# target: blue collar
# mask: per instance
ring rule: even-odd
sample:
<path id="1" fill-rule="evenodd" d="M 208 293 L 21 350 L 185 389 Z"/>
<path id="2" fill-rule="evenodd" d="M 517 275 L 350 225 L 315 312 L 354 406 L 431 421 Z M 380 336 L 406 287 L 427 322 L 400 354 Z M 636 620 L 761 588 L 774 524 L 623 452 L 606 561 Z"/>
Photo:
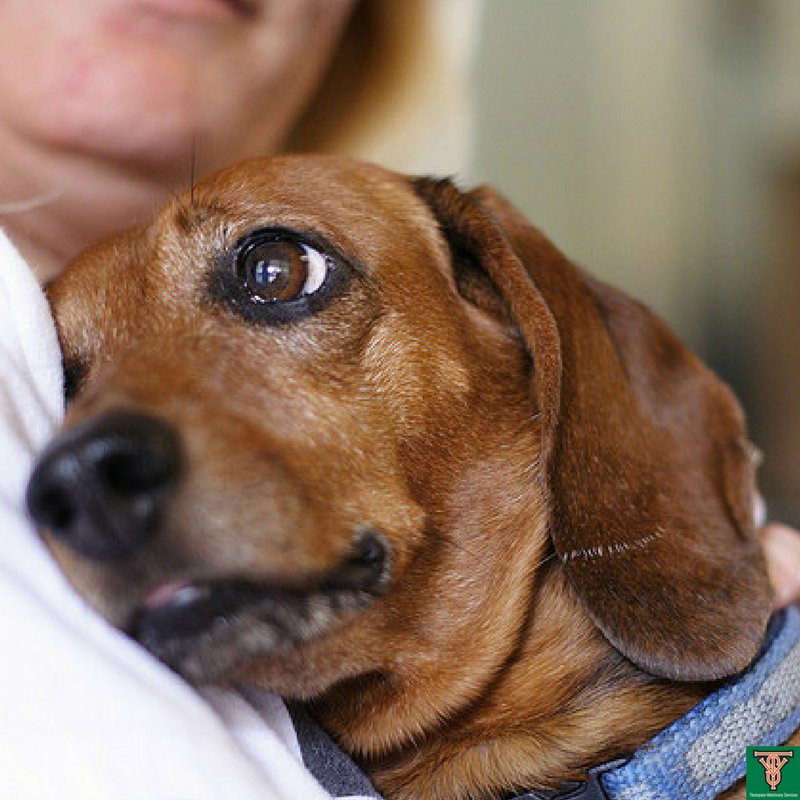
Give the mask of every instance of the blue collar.
<path id="1" fill-rule="evenodd" d="M 746 775 L 746 746 L 774 747 L 783 744 L 800 725 L 800 608 L 791 607 L 773 616 L 761 653 L 743 673 L 728 681 L 689 712 L 636 751 L 629 759 L 613 762 L 591 771 L 588 780 L 559 792 L 532 791 L 517 796 L 514 800 L 687 800 L 712 800 Z"/>

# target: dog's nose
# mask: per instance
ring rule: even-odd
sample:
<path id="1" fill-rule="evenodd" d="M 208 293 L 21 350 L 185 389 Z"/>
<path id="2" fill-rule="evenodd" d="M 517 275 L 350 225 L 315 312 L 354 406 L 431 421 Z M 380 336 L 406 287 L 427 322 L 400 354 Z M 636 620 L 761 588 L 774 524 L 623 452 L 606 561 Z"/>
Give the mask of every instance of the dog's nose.
<path id="1" fill-rule="evenodd" d="M 95 559 L 124 558 L 143 545 L 156 531 L 165 505 L 178 482 L 181 470 L 181 454 L 178 436 L 169 425 L 148 415 L 129 412 L 114 412 L 68 431 L 52 443 L 38 461 L 28 485 L 26 501 L 29 512 L 35 522 L 80 553 Z"/>

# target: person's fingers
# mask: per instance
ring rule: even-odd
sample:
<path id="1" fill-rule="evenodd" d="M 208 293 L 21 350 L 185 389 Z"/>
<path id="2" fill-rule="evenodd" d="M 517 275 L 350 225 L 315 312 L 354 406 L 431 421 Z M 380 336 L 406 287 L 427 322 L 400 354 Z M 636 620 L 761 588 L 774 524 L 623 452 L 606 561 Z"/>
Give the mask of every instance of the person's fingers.
<path id="1" fill-rule="evenodd" d="M 761 529 L 761 536 L 767 560 L 769 575 L 775 592 L 775 604 L 778 609 L 793 602 L 800 601 L 800 532 L 782 524 L 771 524 Z"/>

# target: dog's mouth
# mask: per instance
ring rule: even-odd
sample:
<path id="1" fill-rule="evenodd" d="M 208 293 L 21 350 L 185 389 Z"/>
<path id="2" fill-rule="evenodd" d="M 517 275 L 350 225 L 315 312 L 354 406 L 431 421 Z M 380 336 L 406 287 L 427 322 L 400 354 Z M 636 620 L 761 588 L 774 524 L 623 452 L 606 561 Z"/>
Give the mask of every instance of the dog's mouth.
<path id="1" fill-rule="evenodd" d="M 269 582 L 233 577 L 167 582 L 155 587 L 132 613 L 125 627 L 127 633 L 157 657 L 189 680 L 202 682 L 218 678 L 251 658 L 276 655 L 311 639 L 325 635 L 356 611 L 365 609 L 384 593 L 389 580 L 389 549 L 384 537 L 371 531 L 359 535 L 353 551 L 321 579 L 282 586 Z"/>

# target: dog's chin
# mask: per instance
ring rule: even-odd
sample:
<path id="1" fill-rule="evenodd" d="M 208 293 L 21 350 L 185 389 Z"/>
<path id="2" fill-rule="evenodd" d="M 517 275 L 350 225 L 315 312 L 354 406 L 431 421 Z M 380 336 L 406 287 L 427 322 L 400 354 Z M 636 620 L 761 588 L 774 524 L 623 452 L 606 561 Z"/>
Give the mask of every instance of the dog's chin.
<path id="1" fill-rule="evenodd" d="M 359 537 L 354 550 L 322 578 L 315 581 L 285 581 L 279 586 L 276 582 L 231 577 L 165 582 L 153 589 L 129 615 L 125 627 L 126 632 L 160 660 L 193 683 L 206 683 L 218 681 L 252 659 L 278 656 L 308 641 L 329 635 L 357 613 L 369 607 L 385 592 L 389 582 L 390 566 L 389 549 L 383 537 L 370 532 Z"/>

